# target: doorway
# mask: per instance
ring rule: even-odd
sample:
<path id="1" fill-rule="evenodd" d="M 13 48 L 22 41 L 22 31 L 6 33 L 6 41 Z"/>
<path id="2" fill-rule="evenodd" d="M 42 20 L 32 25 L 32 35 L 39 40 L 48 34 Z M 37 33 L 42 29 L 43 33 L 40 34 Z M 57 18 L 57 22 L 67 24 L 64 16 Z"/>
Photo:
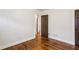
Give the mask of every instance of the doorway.
<path id="1" fill-rule="evenodd" d="M 79 10 L 75 10 L 75 42 L 76 50 L 78 46 L 79 47 Z M 79 48 L 78 48 L 78 49 L 79 49 Z"/>
<path id="2" fill-rule="evenodd" d="M 48 15 L 42 15 L 41 18 L 41 36 L 45 38 L 48 38 Z"/>

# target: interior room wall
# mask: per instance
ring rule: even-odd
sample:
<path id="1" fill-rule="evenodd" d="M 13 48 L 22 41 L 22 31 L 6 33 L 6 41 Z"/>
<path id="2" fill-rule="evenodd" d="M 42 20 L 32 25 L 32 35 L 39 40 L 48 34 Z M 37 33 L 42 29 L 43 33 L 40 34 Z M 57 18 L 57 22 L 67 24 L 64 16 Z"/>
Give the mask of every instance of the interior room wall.
<path id="1" fill-rule="evenodd" d="M 10 9 L 5 10 L 7 9 L 1 9 L 0 12 L 0 49 L 1 49 L 11 46 L 18 44 L 23 42 L 34 38 L 34 35 L 36 30 L 35 26 L 36 27 L 35 15 L 39 15 L 39 19 L 41 19 L 40 15 L 44 15 L 48 14 L 49 25 L 48 23 L 49 29 L 48 27 L 49 31 L 47 32 L 49 32 L 49 36 L 50 38 L 58 40 L 72 44 L 75 44 L 74 31 L 74 10 L 70 9 L 58 9 L 42 10 L 38 11 L 38 10 L 27 9 L 23 10 L 25 9 L 21 10 L 23 9 L 12 9 L 14 10 Z M 39 25 L 40 27 L 41 30 L 41 25 Z M 41 24 L 41 21 L 40 22 Z"/>
<path id="2" fill-rule="evenodd" d="M 49 22 L 48 20 L 49 25 L 48 23 L 49 29 L 48 27 L 49 31 L 48 30 L 49 33 L 49 38 L 55 39 L 61 41 L 71 44 L 75 45 L 73 44 L 75 44 L 74 31 L 74 10 L 72 9 L 51 9 L 49 10 L 43 10 L 41 13 L 41 15 L 48 15 L 48 18 Z"/>
<path id="3" fill-rule="evenodd" d="M 0 49 L 1 49 L 11 46 L 18 44 L 23 42 L 34 38 L 35 30 L 35 15 L 39 13 L 38 12 L 37 10 L 26 9 L 20 10 L 22 9 L 1 9 L 0 12 Z"/>

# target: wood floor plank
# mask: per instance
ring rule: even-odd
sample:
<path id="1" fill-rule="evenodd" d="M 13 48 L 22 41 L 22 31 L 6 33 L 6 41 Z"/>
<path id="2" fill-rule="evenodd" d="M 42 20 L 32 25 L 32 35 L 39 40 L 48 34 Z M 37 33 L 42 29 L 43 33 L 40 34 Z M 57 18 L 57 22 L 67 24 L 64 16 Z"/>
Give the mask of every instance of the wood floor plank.
<path id="1" fill-rule="evenodd" d="M 3 49 L 4 50 L 74 50 L 76 48 L 74 46 L 64 42 L 58 41 L 54 39 L 46 38 L 41 38 L 41 44 L 39 46 L 37 43 L 35 40 L 35 39 L 30 40 L 17 45 Z"/>

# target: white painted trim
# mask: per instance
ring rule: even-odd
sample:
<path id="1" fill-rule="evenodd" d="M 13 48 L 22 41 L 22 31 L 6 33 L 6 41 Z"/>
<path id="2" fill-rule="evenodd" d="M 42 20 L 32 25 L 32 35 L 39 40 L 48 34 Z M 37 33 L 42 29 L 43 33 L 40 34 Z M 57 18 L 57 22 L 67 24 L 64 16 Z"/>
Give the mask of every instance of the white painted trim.
<path id="1" fill-rule="evenodd" d="M 25 39 L 19 41 L 19 40 L 15 42 L 7 44 L 7 45 L 0 46 L 0 50 L 6 48 L 16 45 L 29 40 L 34 39 L 34 37 L 30 37 Z"/>
<path id="2" fill-rule="evenodd" d="M 16 45 L 29 40 L 34 39 L 33 35 L 32 37 L 27 38 L 16 42 L 11 43 L 6 45 L 0 46 L 0 50 L 8 47 Z M 65 41 L 59 38 L 51 36 L 48 37 L 54 39 L 61 41 L 61 42 L 65 42 L 69 44 L 73 45 L 75 44 L 67 41 Z"/>
<path id="3" fill-rule="evenodd" d="M 61 41 L 61 42 L 65 42 L 69 44 L 74 45 L 74 43 L 69 42 L 59 38 L 51 36 L 49 36 L 49 38 Z"/>

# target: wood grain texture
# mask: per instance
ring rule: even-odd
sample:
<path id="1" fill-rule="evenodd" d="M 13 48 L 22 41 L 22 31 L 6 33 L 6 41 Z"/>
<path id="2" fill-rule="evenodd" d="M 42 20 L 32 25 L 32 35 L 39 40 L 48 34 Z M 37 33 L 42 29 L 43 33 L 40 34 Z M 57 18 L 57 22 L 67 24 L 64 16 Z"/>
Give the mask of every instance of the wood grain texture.
<path id="1" fill-rule="evenodd" d="M 41 18 L 41 36 L 47 38 L 48 38 L 48 15 L 42 15 Z"/>
<path id="2" fill-rule="evenodd" d="M 3 49 L 4 50 L 74 50 L 76 48 L 74 46 L 67 43 L 62 42 L 52 39 L 45 38 L 41 38 L 41 44 L 39 46 L 37 43 L 34 39 L 27 41 L 17 45 Z"/>
<path id="3" fill-rule="evenodd" d="M 79 50 L 79 45 L 75 45 L 75 50 Z"/>
<path id="4" fill-rule="evenodd" d="M 78 49 L 79 45 L 79 10 L 75 10 L 75 46 L 76 44 L 75 48 Z"/>

